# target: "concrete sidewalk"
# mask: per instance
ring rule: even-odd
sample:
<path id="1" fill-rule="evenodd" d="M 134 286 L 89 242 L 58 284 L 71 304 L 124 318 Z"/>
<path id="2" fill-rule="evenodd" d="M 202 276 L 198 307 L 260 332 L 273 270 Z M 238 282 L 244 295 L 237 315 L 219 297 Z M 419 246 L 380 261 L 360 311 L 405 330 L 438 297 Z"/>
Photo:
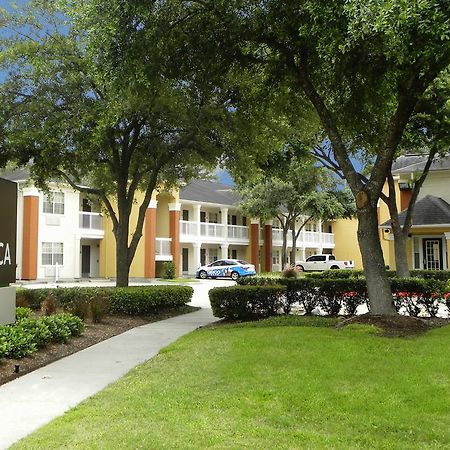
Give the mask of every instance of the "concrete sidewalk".
<path id="1" fill-rule="evenodd" d="M 0 449 L 4 449 L 37 429 L 121 377 L 138 364 L 148 360 L 157 354 L 159 350 L 184 335 L 215 320 L 210 309 L 202 309 L 196 312 L 141 326 L 104 341 L 21 377 L 0 387 Z"/>

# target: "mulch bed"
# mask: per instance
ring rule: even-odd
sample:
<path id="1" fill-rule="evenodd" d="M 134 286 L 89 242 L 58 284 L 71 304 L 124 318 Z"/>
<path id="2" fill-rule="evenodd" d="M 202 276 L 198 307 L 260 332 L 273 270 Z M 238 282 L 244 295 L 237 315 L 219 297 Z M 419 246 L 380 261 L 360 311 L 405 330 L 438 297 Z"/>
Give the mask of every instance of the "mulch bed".
<path id="1" fill-rule="evenodd" d="M 142 325 L 198 310 L 198 308 L 187 306 L 183 309 L 163 312 L 157 315 L 141 317 L 122 315 L 113 315 L 105 317 L 101 323 L 86 323 L 86 328 L 82 336 L 71 338 L 67 344 L 49 344 L 30 356 L 19 359 L 0 359 L 0 385 L 1 385 L 64 357 L 72 354 L 109 338 L 122 333 L 128 330 Z M 19 372 L 15 372 L 17 364 Z"/>
<path id="2" fill-rule="evenodd" d="M 381 316 L 366 314 L 362 315 L 356 316 L 344 320 L 337 325 L 337 329 L 354 323 L 372 325 L 381 329 L 384 336 L 397 336 L 401 337 L 418 335 L 427 331 L 433 328 L 444 326 L 450 324 L 450 319 L 440 318 L 419 318 L 408 316 L 399 315 L 387 316 Z"/>

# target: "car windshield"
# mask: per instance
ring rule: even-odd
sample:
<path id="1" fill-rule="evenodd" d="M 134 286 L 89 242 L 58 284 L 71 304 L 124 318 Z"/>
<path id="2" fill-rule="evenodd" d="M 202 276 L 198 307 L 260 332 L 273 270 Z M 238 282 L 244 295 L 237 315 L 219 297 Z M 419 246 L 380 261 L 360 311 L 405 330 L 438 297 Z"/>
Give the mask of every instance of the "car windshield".
<path id="1" fill-rule="evenodd" d="M 237 260 L 237 263 L 244 265 L 249 265 L 249 263 L 245 261 L 241 260 Z"/>

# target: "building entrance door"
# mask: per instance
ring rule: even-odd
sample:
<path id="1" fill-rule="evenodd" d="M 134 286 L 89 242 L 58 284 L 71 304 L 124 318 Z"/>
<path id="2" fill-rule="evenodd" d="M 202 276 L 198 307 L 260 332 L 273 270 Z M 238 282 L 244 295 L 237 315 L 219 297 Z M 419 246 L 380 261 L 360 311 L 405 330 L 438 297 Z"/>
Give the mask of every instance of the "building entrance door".
<path id="1" fill-rule="evenodd" d="M 81 265 L 81 269 L 82 277 L 89 277 L 90 275 L 90 271 L 91 249 L 90 245 L 82 245 L 82 256 L 81 261 L 82 259 Z"/>
<path id="2" fill-rule="evenodd" d="M 182 248 L 182 271 L 184 272 L 188 272 L 189 268 L 189 252 L 188 248 Z"/>
<path id="3" fill-rule="evenodd" d="M 442 243 L 442 239 L 436 238 L 424 238 L 423 240 L 424 270 L 443 270 L 443 258 Z"/>

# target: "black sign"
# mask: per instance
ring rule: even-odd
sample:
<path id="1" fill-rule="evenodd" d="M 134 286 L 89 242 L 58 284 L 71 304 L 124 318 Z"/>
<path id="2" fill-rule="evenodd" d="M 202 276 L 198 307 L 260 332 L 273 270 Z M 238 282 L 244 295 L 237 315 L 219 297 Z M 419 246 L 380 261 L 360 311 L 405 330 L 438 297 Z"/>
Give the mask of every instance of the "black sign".
<path id="1" fill-rule="evenodd" d="M 0 178 L 0 285 L 4 285 L 10 283 L 16 282 L 16 236 L 17 214 L 17 184 Z"/>

